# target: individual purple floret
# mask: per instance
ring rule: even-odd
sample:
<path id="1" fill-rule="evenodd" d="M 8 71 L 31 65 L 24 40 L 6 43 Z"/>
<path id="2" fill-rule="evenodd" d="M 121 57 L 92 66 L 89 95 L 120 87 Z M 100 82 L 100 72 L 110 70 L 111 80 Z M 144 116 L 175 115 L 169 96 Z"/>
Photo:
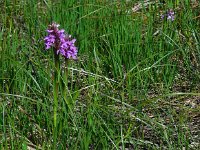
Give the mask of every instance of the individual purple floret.
<path id="1" fill-rule="evenodd" d="M 161 17 L 162 21 L 164 19 L 165 15 L 166 14 L 162 14 Z"/>
<path id="2" fill-rule="evenodd" d="M 62 55 L 66 58 L 69 59 L 76 59 L 77 57 L 77 52 L 78 52 L 77 48 L 74 44 L 76 40 L 71 38 L 71 35 L 66 35 L 64 30 L 62 29 L 60 30 L 58 29 L 59 25 L 55 23 L 52 23 L 49 27 L 47 31 L 48 34 L 49 35 L 44 38 L 45 44 L 45 49 L 50 49 L 51 47 L 55 48 L 55 49 L 58 55 L 60 53 Z"/>
<path id="3" fill-rule="evenodd" d="M 45 42 L 45 49 L 49 49 L 55 42 L 56 37 L 55 36 L 50 34 L 49 36 L 48 34 L 48 36 L 44 38 Z"/>

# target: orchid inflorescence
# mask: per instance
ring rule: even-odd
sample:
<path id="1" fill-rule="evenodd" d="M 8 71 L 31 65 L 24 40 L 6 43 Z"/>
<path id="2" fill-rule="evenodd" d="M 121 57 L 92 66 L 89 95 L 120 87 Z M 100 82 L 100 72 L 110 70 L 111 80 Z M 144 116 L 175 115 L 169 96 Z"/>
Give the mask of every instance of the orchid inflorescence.
<path id="1" fill-rule="evenodd" d="M 75 45 L 76 39 L 73 39 L 70 34 L 65 34 L 65 30 L 63 29 L 59 29 L 59 24 L 53 23 L 49 26 L 47 30 L 46 30 L 48 34 L 44 39 L 45 45 L 45 49 L 47 50 L 51 48 L 53 48 L 54 54 L 54 59 L 55 65 L 53 78 L 53 96 L 54 100 L 53 111 L 54 124 L 53 131 L 53 135 L 54 149 L 56 149 L 57 139 L 57 117 L 59 101 L 58 102 L 59 94 L 59 88 L 62 92 L 61 93 L 65 100 L 69 109 L 71 109 L 71 104 L 72 102 L 68 99 L 67 98 L 67 89 L 65 85 L 69 85 L 67 84 L 68 78 L 68 60 L 71 59 L 77 59 L 77 53 L 78 51 L 76 46 Z M 65 59 L 65 66 L 64 75 L 61 70 L 60 63 L 59 54 L 61 54 Z M 62 81 L 60 77 L 60 76 L 62 76 Z"/>
<path id="2" fill-rule="evenodd" d="M 56 49 L 57 54 L 61 54 L 63 56 L 68 59 L 76 59 L 77 57 L 77 53 L 78 51 L 76 46 L 74 45 L 76 41 L 76 39 L 72 39 L 71 35 L 65 34 L 65 30 L 63 29 L 59 30 L 58 27 L 61 25 L 54 23 L 52 23 L 46 31 L 47 31 L 48 35 L 44 38 L 45 44 L 45 48 L 46 50 L 51 48 L 52 47 Z"/>
<path id="3" fill-rule="evenodd" d="M 171 9 L 169 10 L 168 11 L 166 14 L 162 14 L 161 17 L 161 19 L 164 19 L 166 15 L 168 21 L 169 20 L 174 21 L 175 19 L 175 14 L 173 10 Z"/>

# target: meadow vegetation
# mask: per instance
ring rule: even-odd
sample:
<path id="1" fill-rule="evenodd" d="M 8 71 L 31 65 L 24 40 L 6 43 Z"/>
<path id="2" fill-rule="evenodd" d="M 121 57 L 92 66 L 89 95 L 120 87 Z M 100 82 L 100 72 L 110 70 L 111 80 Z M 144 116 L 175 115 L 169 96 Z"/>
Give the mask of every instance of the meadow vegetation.
<path id="1" fill-rule="evenodd" d="M 150 149 L 170 150 L 179 149 L 200 149 L 200 109 L 199 105 L 200 101 L 200 15 L 200 2 L 193 0 L 154 0 L 150 1 L 126 0 L 40 0 L 0 0 L 0 120 L 0 149 L 24 150 L 31 149 L 41 149 L 78 150 L 97 149 L 101 150 Z M 75 44 L 78 49 L 78 60 L 69 60 L 67 81 L 61 77 L 58 96 L 57 119 L 57 132 L 53 133 L 54 119 L 53 72 L 55 68 L 52 50 L 45 50 L 44 39 L 48 25 L 53 22 L 57 23 L 77 40 Z M 161 16 L 169 11 L 173 11 L 175 18 L 171 20 Z M 64 69 L 64 59 L 60 57 L 62 69 Z M 67 92 L 63 94 L 63 86 Z"/>

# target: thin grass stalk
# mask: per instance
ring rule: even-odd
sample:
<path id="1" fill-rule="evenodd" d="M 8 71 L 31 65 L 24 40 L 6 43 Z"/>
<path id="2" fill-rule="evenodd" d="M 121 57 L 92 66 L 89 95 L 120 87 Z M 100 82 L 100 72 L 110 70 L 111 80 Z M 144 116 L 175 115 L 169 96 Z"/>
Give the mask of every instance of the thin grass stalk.
<path id="1" fill-rule="evenodd" d="M 63 87 L 62 92 L 63 90 L 63 95 L 65 102 L 66 103 L 69 110 L 70 112 L 72 108 L 70 100 L 67 98 L 67 90 L 66 86 L 68 85 L 68 69 L 69 61 L 66 57 L 65 59 L 65 69 L 63 77 L 64 83 L 62 89 Z"/>

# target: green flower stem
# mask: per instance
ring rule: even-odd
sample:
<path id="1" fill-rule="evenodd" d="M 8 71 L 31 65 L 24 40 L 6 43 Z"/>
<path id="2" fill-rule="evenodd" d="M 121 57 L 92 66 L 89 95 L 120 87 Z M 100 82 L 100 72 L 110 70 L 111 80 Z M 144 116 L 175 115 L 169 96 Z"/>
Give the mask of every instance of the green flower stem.
<path id="1" fill-rule="evenodd" d="M 54 52 L 55 64 L 54 79 L 54 127 L 58 126 L 57 125 L 57 114 L 58 100 L 58 94 L 59 82 L 58 78 L 59 66 L 59 54 L 58 56 L 55 50 Z"/>
<path id="2" fill-rule="evenodd" d="M 59 81 L 59 73 L 60 69 L 59 62 L 59 54 L 58 56 L 55 48 L 54 51 L 54 59 L 55 63 L 54 78 L 53 90 L 54 100 L 54 125 L 53 134 L 54 140 L 53 138 L 54 144 L 54 149 L 56 146 L 56 142 L 57 126 L 57 115 L 58 101 L 58 97 Z"/>
<path id="3" fill-rule="evenodd" d="M 66 81 L 68 78 L 68 67 L 69 61 L 66 57 L 65 60 L 65 75 Z"/>

